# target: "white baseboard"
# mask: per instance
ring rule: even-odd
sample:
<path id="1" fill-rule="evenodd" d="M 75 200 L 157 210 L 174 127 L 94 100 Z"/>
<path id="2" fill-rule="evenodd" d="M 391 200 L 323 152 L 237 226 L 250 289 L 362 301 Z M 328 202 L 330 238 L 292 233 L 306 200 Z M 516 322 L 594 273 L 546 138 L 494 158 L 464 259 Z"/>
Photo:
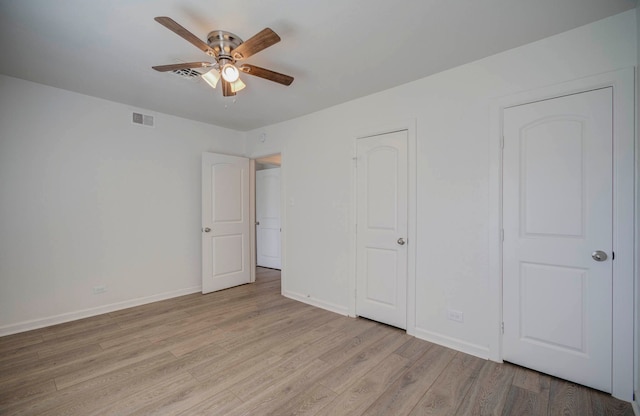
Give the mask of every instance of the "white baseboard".
<path id="1" fill-rule="evenodd" d="M 342 306 L 316 299 L 297 293 L 289 291 L 282 291 L 282 295 L 293 300 L 308 304 L 312 306 L 316 307 L 340 314 L 341 315 L 348 316 L 348 307 Z"/>
<path id="2" fill-rule="evenodd" d="M 4 336 L 46 327 L 76 320 L 90 317 L 132 307 L 199 292 L 201 291 L 201 287 L 199 286 L 159 294 L 146 297 L 138 298 L 97 307 L 62 314 L 54 316 L 7 325 L 0 328 L 0 336 Z"/>
<path id="3" fill-rule="evenodd" d="M 413 328 L 411 335 L 421 339 L 427 341 L 471 355 L 484 359 L 489 359 L 490 356 L 488 347 L 475 344 L 455 338 L 417 328 Z"/>

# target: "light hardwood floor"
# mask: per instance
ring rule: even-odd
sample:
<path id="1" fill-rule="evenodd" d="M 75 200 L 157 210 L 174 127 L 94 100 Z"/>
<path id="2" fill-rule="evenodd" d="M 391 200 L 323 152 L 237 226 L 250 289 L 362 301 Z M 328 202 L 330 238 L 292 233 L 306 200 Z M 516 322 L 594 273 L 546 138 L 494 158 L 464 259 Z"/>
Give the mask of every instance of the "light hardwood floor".
<path id="1" fill-rule="evenodd" d="M 0 338 L 0 415 L 140 415 L 362 415 L 634 415 L 630 405 L 599 392 L 512 365 L 494 363 L 407 336 L 403 331 L 367 320 L 348 318 L 281 297 L 279 271 L 259 269 L 257 283 L 206 295 L 190 295 L 20 334 Z"/>

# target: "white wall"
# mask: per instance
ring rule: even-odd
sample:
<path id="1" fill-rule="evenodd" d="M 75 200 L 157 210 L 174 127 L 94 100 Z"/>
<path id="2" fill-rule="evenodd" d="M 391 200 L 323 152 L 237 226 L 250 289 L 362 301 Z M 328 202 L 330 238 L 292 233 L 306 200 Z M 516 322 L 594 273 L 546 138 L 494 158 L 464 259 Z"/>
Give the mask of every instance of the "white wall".
<path id="1" fill-rule="evenodd" d="M 493 230 L 489 228 L 490 208 L 489 188 L 490 156 L 490 106 L 495 98 L 617 69 L 632 67 L 637 63 L 635 11 L 630 11 L 598 22 L 389 90 L 290 121 L 249 132 L 247 150 L 251 157 L 283 152 L 283 188 L 286 205 L 283 226 L 285 241 L 284 292 L 290 296 L 345 313 L 350 305 L 349 280 L 354 278 L 349 261 L 354 255 L 351 244 L 352 162 L 354 138 L 397 120 L 415 119 L 417 124 L 417 238 L 416 293 L 416 335 L 482 356 L 497 356 L 498 343 L 496 315 L 499 293 L 489 273 L 489 243 Z M 465 322 L 461 324 L 445 319 L 446 307 L 464 312 Z M 259 140 L 262 133 L 267 134 L 264 143 Z"/>
<path id="2" fill-rule="evenodd" d="M 207 151 L 243 154 L 244 134 L 214 126 L 133 108 L 120 104 L 0 75 L 0 335 L 93 314 L 134 304 L 200 290 L 201 281 L 200 215 L 201 153 Z M 155 128 L 131 124 L 132 110 L 155 115 Z M 107 292 L 96 295 L 92 294 L 93 286 L 106 286 Z"/>

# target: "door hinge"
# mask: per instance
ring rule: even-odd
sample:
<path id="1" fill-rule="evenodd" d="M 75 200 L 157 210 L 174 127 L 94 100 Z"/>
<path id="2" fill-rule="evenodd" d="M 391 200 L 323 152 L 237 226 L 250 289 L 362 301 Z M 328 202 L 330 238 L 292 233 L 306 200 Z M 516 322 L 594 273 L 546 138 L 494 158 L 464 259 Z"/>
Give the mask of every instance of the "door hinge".
<path id="1" fill-rule="evenodd" d="M 615 260 L 615 252 L 612 251 L 612 260 Z"/>
<path id="2" fill-rule="evenodd" d="M 504 333 L 504 322 L 501 323 L 501 329 L 503 335 Z"/>

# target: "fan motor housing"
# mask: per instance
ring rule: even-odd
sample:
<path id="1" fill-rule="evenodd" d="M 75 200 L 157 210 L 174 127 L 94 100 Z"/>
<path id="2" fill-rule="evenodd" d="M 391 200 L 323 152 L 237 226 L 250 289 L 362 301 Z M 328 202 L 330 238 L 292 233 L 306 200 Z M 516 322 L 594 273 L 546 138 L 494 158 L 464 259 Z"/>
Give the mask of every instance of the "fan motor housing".
<path id="1" fill-rule="evenodd" d="M 222 30 L 212 30 L 207 36 L 208 45 L 215 50 L 218 56 L 227 57 L 231 60 L 231 51 L 238 47 L 238 46 L 244 42 L 236 35 L 230 32 Z"/>

